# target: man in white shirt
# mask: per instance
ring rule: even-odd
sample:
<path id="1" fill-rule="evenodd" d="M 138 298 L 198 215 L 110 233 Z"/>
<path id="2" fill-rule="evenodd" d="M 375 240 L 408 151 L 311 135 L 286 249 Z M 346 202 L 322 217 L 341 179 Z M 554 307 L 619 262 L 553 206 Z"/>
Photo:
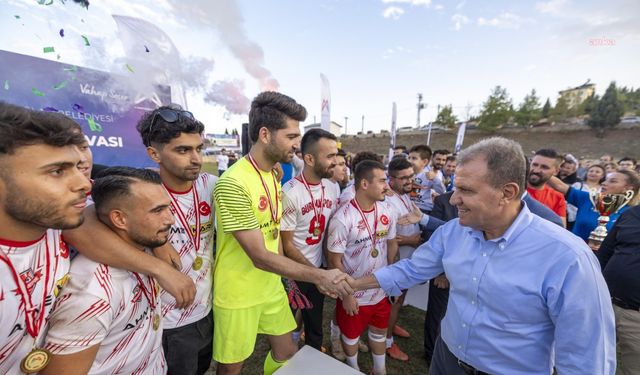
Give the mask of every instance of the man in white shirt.
<path id="1" fill-rule="evenodd" d="M 355 179 L 356 195 L 354 199 L 340 207 L 331 220 L 327 241 L 329 267 L 339 269 L 355 278 L 363 277 L 393 262 L 397 254 L 396 231 L 396 215 L 384 200 L 388 187 L 383 165 L 376 161 L 362 161 L 356 167 Z M 370 289 L 344 298 L 336 302 L 336 320 L 342 333 L 343 346 L 348 365 L 359 371 L 357 359 L 358 347 L 358 340 L 363 331 L 368 328 L 369 345 L 373 355 L 373 374 L 378 375 L 386 375 L 385 358 L 385 348 L 386 334 L 390 311 L 390 304 L 386 295 L 381 289 Z"/>
<path id="2" fill-rule="evenodd" d="M 216 157 L 217 164 L 218 168 L 218 176 L 221 176 L 228 168 L 229 158 L 227 154 L 226 155 L 226 151 L 223 147 L 220 152 Z"/>
<path id="3" fill-rule="evenodd" d="M 81 172 L 79 167 L 84 161 L 77 147 L 85 142 L 81 132 L 77 132 L 77 124 L 61 114 L 34 111 L 0 102 L 0 374 L 18 374 L 38 372 L 46 365 L 50 353 L 43 349 L 45 331 L 50 311 L 69 270 L 69 249 L 62 240 L 61 230 L 79 226 L 83 221 L 83 213 L 86 202 L 86 194 L 90 189 L 90 182 Z"/>
<path id="4" fill-rule="evenodd" d="M 69 282 L 63 289 L 51 313 L 45 347 L 52 353 L 51 360 L 41 375 L 68 374 L 95 374 L 132 373 L 163 375 L 168 372 L 162 349 L 162 327 L 160 314 L 159 287 L 152 277 L 94 262 L 80 253 L 72 262 L 69 274 Z M 174 219 L 170 211 L 170 201 L 157 172 L 146 169 L 119 167 L 101 171 L 102 177 L 95 180 L 92 190 L 92 195 L 98 219 L 110 227 L 121 239 L 143 252 L 162 245 L 166 242 Z"/>
<path id="5" fill-rule="evenodd" d="M 333 134 L 321 129 L 312 129 L 304 134 L 301 141 L 302 158 L 305 167 L 300 175 L 288 181 L 283 187 L 283 213 L 281 221 L 281 232 L 284 255 L 299 263 L 318 268 L 323 265 L 323 245 L 330 218 L 337 206 L 338 195 L 334 185 L 329 179 L 333 174 L 336 165 L 337 139 Z M 324 297 L 312 283 L 298 281 L 299 290 L 309 299 L 312 307 L 300 310 L 305 330 L 305 343 L 318 350 L 322 350 L 322 317 Z M 298 332 L 294 332 L 294 341 L 297 342 Z"/>

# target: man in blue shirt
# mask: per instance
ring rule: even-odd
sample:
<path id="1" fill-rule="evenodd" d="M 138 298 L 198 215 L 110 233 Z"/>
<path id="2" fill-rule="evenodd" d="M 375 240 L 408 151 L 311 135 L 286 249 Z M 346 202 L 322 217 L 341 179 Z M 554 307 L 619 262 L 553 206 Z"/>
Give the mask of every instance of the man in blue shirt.
<path id="1" fill-rule="evenodd" d="M 436 344 L 430 370 L 431 375 L 484 374 L 550 374 L 554 365 L 559 374 L 614 374 L 616 363 L 614 316 L 609 293 L 594 255 L 582 240 L 564 229 L 531 213 L 521 199 L 525 186 L 525 158 L 519 143 L 502 138 L 490 138 L 473 145 L 460 154 L 456 171 L 455 189 L 450 202 L 457 207 L 459 218 L 449 221 L 437 230 L 428 242 L 416 249 L 413 256 L 377 271 L 373 274 L 352 282 L 352 287 L 357 290 L 380 287 L 391 296 L 399 295 L 401 290 L 423 282 L 445 272 L 450 282 L 450 295 L 446 315 L 442 322 L 441 337 Z"/>

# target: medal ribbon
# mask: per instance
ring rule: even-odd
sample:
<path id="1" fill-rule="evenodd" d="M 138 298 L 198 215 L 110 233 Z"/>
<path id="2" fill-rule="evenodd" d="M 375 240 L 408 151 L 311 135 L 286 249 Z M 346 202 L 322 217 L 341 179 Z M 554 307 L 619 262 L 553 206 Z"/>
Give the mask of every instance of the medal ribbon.
<path id="1" fill-rule="evenodd" d="M 272 219 L 274 223 L 278 224 L 279 221 L 277 216 L 278 214 L 279 204 L 277 194 L 277 179 L 272 169 L 271 173 L 273 181 L 274 189 L 276 194 L 275 205 L 275 212 L 273 206 L 271 195 L 266 183 L 264 180 L 255 160 L 250 153 L 247 156 L 250 163 L 255 170 L 257 172 L 267 196 L 270 211 Z"/>
<path id="2" fill-rule="evenodd" d="M 157 297 L 156 292 L 154 286 L 155 283 L 152 277 L 147 276 L 151 289 L 148 291 L 143 281 L 143 280 L 137 272 L 133 272 L 138 282 L 138 284 L 142 290 L 150 306 L 152 311 L 156 311 L 155 310 L 157 303 Z"/>
<path id="3" fill-rule="evenodd" d="M 320 185 L 322 193 L 321 198 L 321 202 L 320 207 L 317 211 L 314 198 L 310 187 L 304 176 L 304 173 L 300 173 L 301 181 L 305 187 L 311 198 L 312 206 L 314 212 L 314 216 L 316 220 L 316 224 L 315 227 L 318 228 L 320 227 L 320 217 L 322 213 L 324 204 L 324 200 L 325 194 L 324 196 L 325 189 L 323 185 L 321 179 Z"/>
<path id="4" fill-rule="evenodd" d="M 403 204 L 408 211 L 408 213 L 411 213 L 412 211 L 411 206 L 407 204 L 403 198 L 406 194 L 401 195 L 396 192 L 394 192 L 398 197 L 399 199 Z"/>
<path id="5" fill-rule="evenodd" d="M 17 272 L 11 261 L 5 252 L 0 250 L 0 259 L 6 263 L 10 270 L 19 292 L 25 306 L 25 318 L 27 331 L 33 338 L 37 337 L 45 317 L 44 313 L 50 275 L 50 269 L 49 269 L 51 262 L 48 244 L 48 239 L 45 233 L 45 253 L 46 257 L 45 266 L 45 287 L 42 293 L 42 300 L 40 307 L 39 316 L 36 317 L 37 309 L 33 304 L 27 286 Z"/>
<path id="6" fill-rule="evenodd" d="M 377 226 L 378 222 L 377 209 L 377 203 L 374 203 L 374 227 L 373 234 L 368 222 L 364 213 L 357 202 L 355 198 L 350 201 L 358 211 L 363 220 L 363 221 L 371 239 L 372 247 L 374 249 L 376 248 L 377 236 Z"/>
<path id="7" fill-rule="evenodd" d="M 187 219 L 181 209 L 178 201 L 171 191 L 165 187 L 170 197 L 172 202 L 171 204 L 175 211 L 181 224 L 186 231 L 189 237 L 195 248 L 196 255 L 198 253 L 200 245 L 200 235 L 201 229 L 200 222 L 199 199 L 196 188 L 195 183 L 192 186 L 192 193 L 194 204 L 195 227 L 196 226 L 195 234 L 192 232 Z"/>

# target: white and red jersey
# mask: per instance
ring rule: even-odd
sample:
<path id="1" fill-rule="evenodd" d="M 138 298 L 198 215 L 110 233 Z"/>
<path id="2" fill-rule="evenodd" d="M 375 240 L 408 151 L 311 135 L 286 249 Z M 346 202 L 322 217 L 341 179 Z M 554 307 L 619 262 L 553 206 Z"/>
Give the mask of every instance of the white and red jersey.
<path id="1" fill-rule="evenodd" d="M 414 205 L 408 194 L 399 194 L 396 191 L 392 196 L 388 196 L 385 200 L 390 206 L 398 219 L 410 213 L 413 209 Z M 416 224 L 404 224 L 406 225 L 396 224 L 396 234 L 403 236 L 413 236 L 416 234 L 421 232 L 420 226 L 417 222 Z M 410 257 L 415 249 L 413 246 L 402 245 L 404 246 L 399 246 L 399 255 L 401 259 Z"/>
<path id="2" fill-rule="evenodd" d="M 348 203 L 353 199 L 355 198 L 355 185 L 351 182 L 342 192 L 339 198 L 339 202 L 338 207 L 341 207 Z"/>
<path id="3" fill-rule="evenodd" d="M 168 241 L 180 255 L 182 266 L 182 272 L 192 278 L 196 286 L 196 296 L 193 304 L 185 309 L 176 309 L 175 300 L 167 291 L 161 290 L 163 324 L 166 329 L 180 327 L 197 321 L 207 316 L 212 308 L 213 261 L 214 220 L 215 212 L 213 206 L 213 192 L 217 177 L 203 172 L 193 183 L 192 188 L 185 192 L 177 192 L 167 189 L 171 199 L 171 210 L 175 218 L 175 222 L 171 229 Z M 200 267 L 194 267 L 195 258 L 200 258 Z"/>
<path id="4" fill-rule="evenodd" d="M 332 181 L 323 178 L 320 183 L 312 184 L 302 180 L 302 174 L 286 182 L 283 188 L 283 210 L 281 222 L 281 231 L 294 231 L 293 242 L 296 247 L 308 261 L 318 267 L 322 266 L 322 241 L 330 219 L 337 206 L 338 196 Z"/>
<path id="5" fill-rule="evenodd" d="M 375 271 L 387 265 L 387 240 L 394 239 L 396 235 L 396 216 L 387 202 L 376 202 L 375 208 L 369 211 L 360 212 L 354 199 L 338 209 L 330 222 L 327 243 L 328 251 L 335 253 L 343 253 L 342 264 L 345 272 L 355 278 L 360 278 L 371 274 Z M 385 297 L 385 292 L 380 288 L 355 292 L 354 296 L 360 306 L 373 305 L 377 303 Z M 370 237 L 375 232 L 375 246 Z M 367 223 L 363 221 L 362 214 L 366 217 Z M 378 251 L 374 255 L 374 249 Z"/>
<path id="6" fill-rule="evenodd" d="M 30 242 L 18 242 L 0 239 L 0 295 L 0 374 L 21 374 L 20 365 L 23 358 L 35 347 L 42 347 L 50 312 L 56 297 L 65 281 L 69 268 L 69 251 L 62 239 L 60 230 L 49 229 L 40 239 Z M 37 334 L 35 338 L 28 332 L 26 309 L 26 304 L 35 307 L 31 320 L 35 323 Z M 21 289 L 28 293 L 31 302 L 25 303 Z M 15 277 L 19 277 L 20 287 L 16 281 Z"/>
<path id="7" fill-rule="evenodd" d="M 45 348 L 54 354 L 67 355 L 79 352 L 98 344 L 100 345 L 95 359 L 88 374 L 141 374 L 164 375 L 167 371 L 162 346 L 162 323 L 155 331 L 153 327 L 154 316 L 160 313 L 159 298 L 159 291 L 153 278 L 141 274 L 137 275 L 131 272 L 94 262 L 80 254 L 72 261 L 67 285 L 63 289 L 51 313 Z"/>

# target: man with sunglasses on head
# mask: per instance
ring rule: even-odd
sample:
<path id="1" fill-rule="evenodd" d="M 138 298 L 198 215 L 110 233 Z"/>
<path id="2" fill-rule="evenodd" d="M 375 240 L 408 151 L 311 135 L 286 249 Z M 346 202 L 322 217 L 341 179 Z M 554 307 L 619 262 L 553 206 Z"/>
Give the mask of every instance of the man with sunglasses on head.
<path id="1" fill-rule="evenodd" d="M 145 114 L 139 122 L 137 127 L 150 158 L 158 164 L 162 183 L 169 195 L 171 202 L 171 208 L 175 221 L 170 231 L 168 243 L 178 252 L 180 258 L 176 263 L 181 272 L 191 278 L 196 286 L 195 302 L 187 309 L 178 308 L 175 299 L 165 291 L 161 292 L 163 323 L 163 345 L 169 373 L 173 375 L 203 374 L 209 367 L 212 354 L 213 325 L 212 308 L 213 237 L 214 233 L 213 190 L 218 177 L 207 173 L 201 173 L 203 158 L 202 151 L 204 147 L 202 135 L 205 127 L 200 121 L 196 120 L 191 112 L 183 111 L 179 106 L 173 105 L 159 108 Z"/>
<path id="2" fill-rule="evenodd" d="M 329 271 L 296 262 L 283 256 L 282 243 L 280 239 L 280 221 L 282 214 L 282 192 L 273 168 L 279 162 L 290 162 L 300 145 L 299 122 L 306 118 L 306 109 L 290 97 L 274 92 L 263 92 L 253 100 L 249 116 L 249 134 L 253 144 L 248 155 L 229 168 L 219 180 L 215 188 L 216 211 L 218 227 L 217 236 L 217 251 L 214 278 L 214 330 L 214 359 L 218 362 L 217 375 L 239 374 L 246 359 L 253 353 L 257 333 L 266 334 L 271 347 L 264 364 L 264 374 L 271 375 L 298 351 L 291 334 L 296 326 L 280 277 L 314 283 L 320 292 L 334 296 L 350 294 L 351 290 L 344 280 L 347 275 L 337 270 Z"/>

